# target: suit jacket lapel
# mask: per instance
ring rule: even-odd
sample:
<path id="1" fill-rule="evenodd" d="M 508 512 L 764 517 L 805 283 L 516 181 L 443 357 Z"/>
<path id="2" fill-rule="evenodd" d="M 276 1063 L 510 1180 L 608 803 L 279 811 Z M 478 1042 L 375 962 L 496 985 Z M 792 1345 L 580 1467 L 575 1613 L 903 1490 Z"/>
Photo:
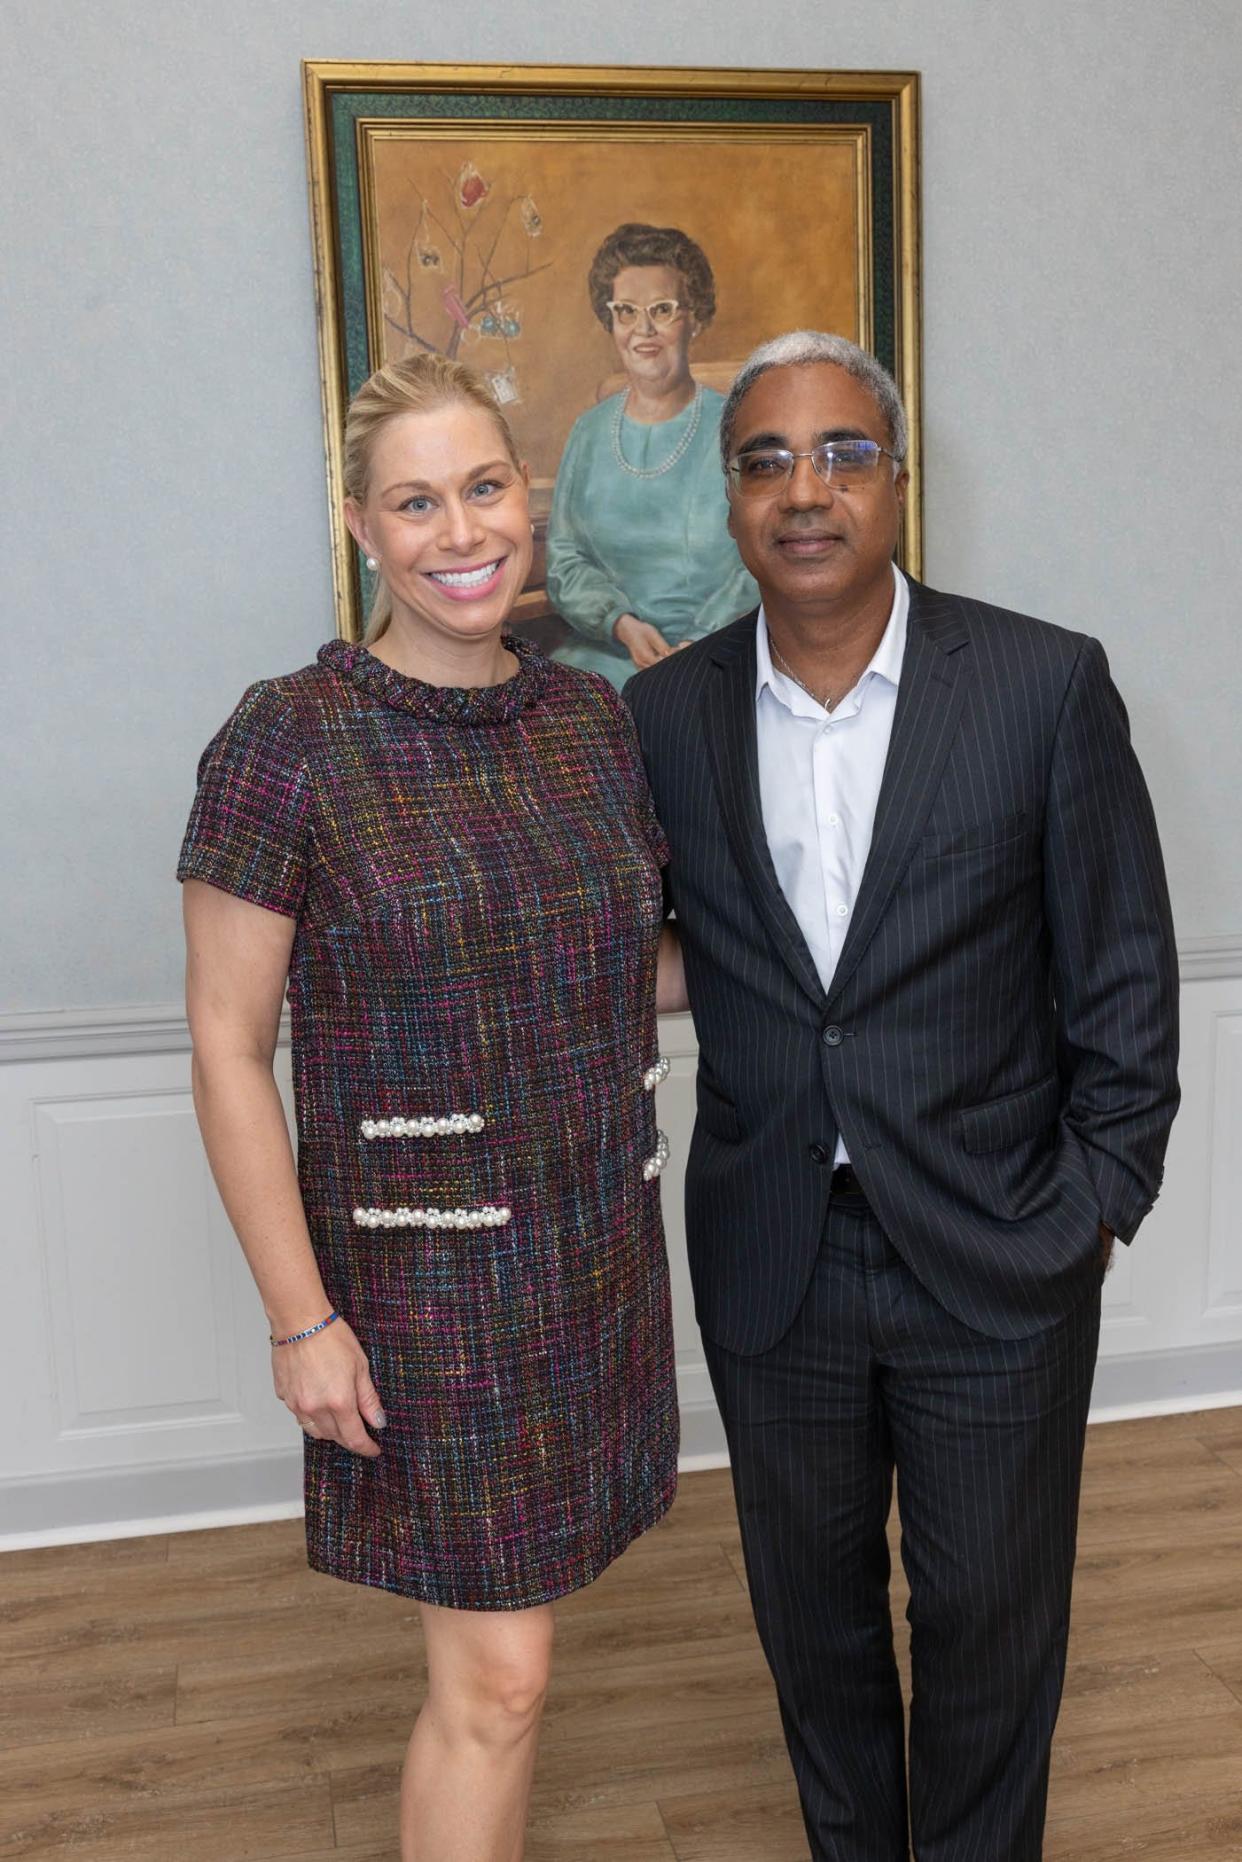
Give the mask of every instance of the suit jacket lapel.
<path id="1" fill-rule="evenodd" d="M 907 642 L 888 753 L 875 815 L 871 846 L 852 919 L 827 996 L 829 1006 L 851 977 L 910 861 L 935 796 L 959 722 L 968 684 L 967 655 L 958 654 L 969 638 L 958 602 L 911 581 Z"/>
<path id="2" fill-rule="evenodd" d="M 773 942 L 798 983 L 820 1007 L 825 995 L 816 968 L 796 919 L 782 891 L 773 866 L 762 816 L 758 772 L 755 708 L 755 615 L 722 632 L 714 648 L 715 672 L 705 700 L 705 736 L 729 843 Z"/>

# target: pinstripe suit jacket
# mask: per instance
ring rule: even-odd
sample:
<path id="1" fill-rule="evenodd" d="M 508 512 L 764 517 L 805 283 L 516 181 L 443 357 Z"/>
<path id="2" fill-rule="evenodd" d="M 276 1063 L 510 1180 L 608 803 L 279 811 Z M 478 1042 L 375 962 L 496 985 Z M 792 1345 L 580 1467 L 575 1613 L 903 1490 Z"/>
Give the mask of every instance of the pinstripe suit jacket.
<path id="1" fill-rule="evenodd" d="M 1152 809 L 1101 645 L 1081 635 L 912 582 L 908 641 L 869 858 L 835 976 L 826 993 L 772 867 L 761 815 L 756 756 L 754 614 L 631 679 L 627 691 L 661 821 L 672 845 L 669 896 L 679 924 L 700 1051 L 696 1123 L 686 1175 L 688 1245 L 699 1321 L 712 1340 L 742 1354 L 764 1350 L 784 1333 L 801 1303 L 818 1253 L 838 1128 L 873 1209 L 911 1269 L 949 1312 L 992 1337 L 1028 1336 L 1066 1315 L 1098 1274 L 1098 1222 L 1129 1241 L 1157 1194 L 1177 1092 L 1177 966 L 1166 884 Z"/>

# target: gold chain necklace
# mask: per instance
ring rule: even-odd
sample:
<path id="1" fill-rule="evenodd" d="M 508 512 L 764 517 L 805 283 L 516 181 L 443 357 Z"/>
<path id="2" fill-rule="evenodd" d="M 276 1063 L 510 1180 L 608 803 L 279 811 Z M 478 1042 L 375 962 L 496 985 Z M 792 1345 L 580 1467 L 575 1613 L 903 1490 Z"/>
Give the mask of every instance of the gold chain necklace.
<path id="1" fill-rule="evenodd" d="M 831 692 L 825 692 L 822 697 L 801 679 L 776 647 L 769 633 L 769 648 L 772 658 L 780 670 L 826 711 L 831 712 L 838 700 L 833 698 Z"/>

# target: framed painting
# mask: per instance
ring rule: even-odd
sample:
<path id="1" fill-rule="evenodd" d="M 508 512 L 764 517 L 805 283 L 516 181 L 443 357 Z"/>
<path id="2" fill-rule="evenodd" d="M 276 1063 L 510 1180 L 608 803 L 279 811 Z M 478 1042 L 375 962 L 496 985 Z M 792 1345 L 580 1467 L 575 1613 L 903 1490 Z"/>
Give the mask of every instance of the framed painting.
<path id="1" fill-rule="evenodd" d="M 720 403 L 745 355 L 763 339 L 795 327 L 837 332 L 872 350 L 896 377 L 910 413 L 910 493 L 899 555 L 913 574 L 921 568 L 918 76 L 909 73 L 312 63 L 304 65 L 308 158 L 338 630 L 358 638 L 369 598 L 368 575 L 342 520 L 341 447 L 347 401 L 376 366 L 422 351 L 466 361 L 486 376 L 529 466 L 537 550 L 514 622 L 557 655 L 614 658 L 616 683 L 632 669 L 613 637 L 619 609 L 648 619 L 657 592 L 640 591 L 641 559 L 686 582 L 680 614 L 658 622 L 674 645 L 752 605 L 724 520 L 724 483 L 716 453 Z M 684 368 L 684 393 L 659 406 L 644 400 L 644 367 Z"/>

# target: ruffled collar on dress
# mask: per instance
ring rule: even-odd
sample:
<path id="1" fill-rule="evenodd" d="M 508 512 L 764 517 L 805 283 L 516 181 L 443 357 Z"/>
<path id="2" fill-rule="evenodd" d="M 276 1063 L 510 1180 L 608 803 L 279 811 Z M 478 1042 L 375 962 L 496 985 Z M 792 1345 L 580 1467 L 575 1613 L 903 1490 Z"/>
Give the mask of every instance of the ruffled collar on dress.
<path id="1" fill-rule="evenodd" d="M 425 723 L 474 726 L 508 723 L 539 698 L 547 681 L 551 664 L 528 640 L 505 634 L 501 642 L 519 661 L 518 671 L 509 679 L 490 687 L 441 687 L 398 672 L 360 645 L 336 639 L 320 647 L 317 661 L 378 700 Z"/>

